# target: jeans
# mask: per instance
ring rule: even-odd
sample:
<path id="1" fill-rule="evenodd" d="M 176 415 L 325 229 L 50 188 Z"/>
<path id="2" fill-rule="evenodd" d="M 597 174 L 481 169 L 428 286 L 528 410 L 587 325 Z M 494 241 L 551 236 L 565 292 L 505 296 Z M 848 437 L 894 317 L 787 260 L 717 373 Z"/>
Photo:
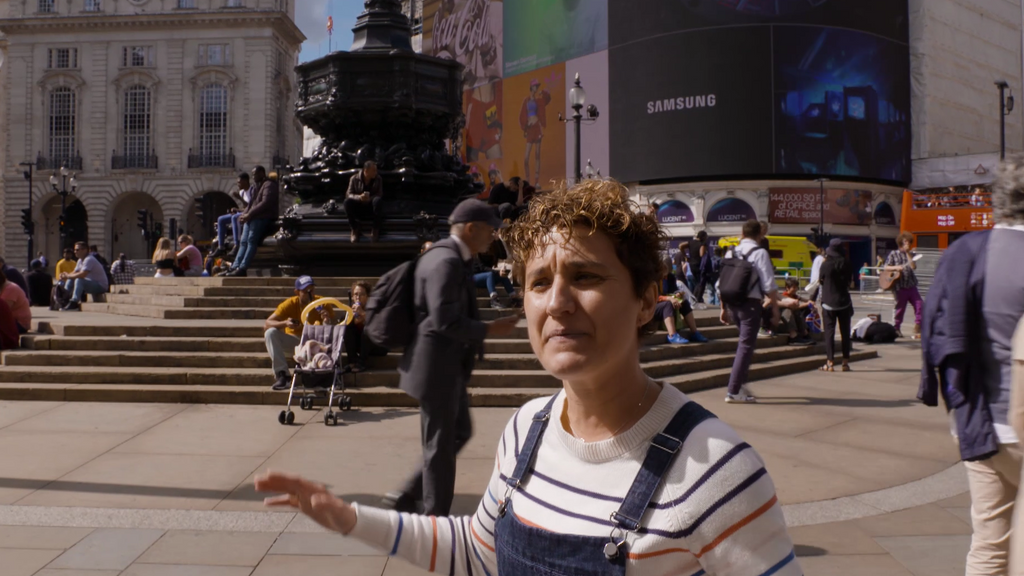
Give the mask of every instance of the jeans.
<path id="1" fill-rule="evenodd" d="M 902 324 L 908 302 L 914 307 L 915 325 L 919 327 L 922 323 L 923 306 L 924 302 L 916 286 L 896 290 L 895 295 L 896 302 L 894 313 L 894 327 L 899 331 Z"/>
<path id="2" fill-rule="evenodd" d="M 370 220 L 373 227 L 379 230 L 383 222 L 383 197 L 373 197 L 369 203 L 365 203 L 356 198 L 347 197 L 344 202 L 344 206 L 349 223 L 352 230 L 358 231 L 360 227 L 360 221 Z"/>
<path id="3" fill-rule="evenodd" d="M 239 248 L 240 223 L 239 219 L 241 215 L 239 212 L 234 214 L 226 214 L 217 218 L 218 228 L 218 247 L 225 247 L 225 231 L 230 224 L 235 249 Z"/>
<path id="4" fill-rule="evenodd" d="M 489 294 L 497 294 L 497 282 L 502 285 L 508 295 L 512 294 L 514 290 L 512 281 L 506 276 L 501 276 L 499 272 L 493 270 L 491 271 L 478 273 L 473 276 L 476 288 L 486 288 Z"/>
<path id="5" fill-rule="evenodd" d="M 750 299 L 743 305 L 728 307 L 739 330 L 739 340 L 736 354 L 732 368 L 728 388 L 728 394 L 738 394 L 742 385 L 746 384 L 756 345 L 762 316 L 762 305 L 760 299 Z"/>
<path id="6" fill-rule="evenodd" d="M 1021 559 L 1011 552 L 1011 543 L 1017 553 L 1017 530 L 1012 529 L 1012 521 L 1015 514 L 1015 502 L 1020 484 L 1022 459 L 1021 448 L 1019 444 L 1001 444 L 997 453 L 989 459 L 964 463 L 967 473 L 971 499 L 971 516 L 973 532 L 970 550 L 967 557 L 965 575 L 970 576 L 984 576 L 996 574 L 1020 574 Z M 1014 565 L 1014 571 L 1008 571 L 1008 565 L 1011 561 Z"/>
<path id="7" fill-rule="evenodd" d="M 265 339 L 266 347 L 272 361 L 272 368 L 275 375 L 288 371 L 287 357 L 293 353 L 295 348 L 300 342 L 299 338 L 276 328 L 270 328 L 265 333 Z"/>
<path id="8" fill-rule="evenodd" d="M 848 307 L 841 310 L 834 310 L 822 309 L 823 330 L 827 357 L 828 361 L 834 361 L 835 350 L 834 349 L 834 342 L 837 320 L 839 325 L 843 360 L 849 360 L 851 349 L 851 320 L 853 313 L 853 307 Z"/>
<path id="9" fill-rule="evenodd" d="M 231 268 L 236 269 L 247 270 L 259 247 L 263 240 L 268 234 L 276 219 L 257 219 L 245 223 L 240 240 L 240 245 L 236 259 Z"/>
<path id="10" fill-rule="evenodd" d="M 108 290 L 104 288 L 97 282 L 84 278 L 80 278 L 70 281 L 73 283 L 71 288 L 72 294 L 71 301 L 78 303 L 82 302 L 84 295 L 89 294 L 96 296 L 101 294 L 105 294 Z"/>

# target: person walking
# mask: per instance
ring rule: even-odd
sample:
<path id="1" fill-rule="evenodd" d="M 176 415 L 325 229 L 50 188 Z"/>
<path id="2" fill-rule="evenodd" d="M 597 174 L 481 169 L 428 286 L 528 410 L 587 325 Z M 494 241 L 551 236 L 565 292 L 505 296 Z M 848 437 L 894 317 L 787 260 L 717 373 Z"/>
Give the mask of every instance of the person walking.
<path id="1" fill-rule="evenodd" d="M 267 505 L 300 510 L 318 523 L 434 573 L 454 575 L 636 575 L 798 576 L 802 574 L 769 471 L 760 455 L 730 427 L 672 385 L 650 379 L 639 362 L 639 350 L 655 312 L 664 238 L 651 216 L 637 214 L 625 188 L 614 182 L 587 180 L 572 188 L 557 189 L 536 198 L 528 211 L 512 228 L 510 247 L 526 290 L 524 306 L 530 343 L 542 367 L 562 384 L 553 396 L 531 400 L 513 415 L 494 447 L 493 470 L 474 515 L 451 517 L 404 514 L 346 502 L 332 494 L 346 491 L 276 471 L 255 478 L 256 491 L 279 493 L 264 500 Z"/>
<path id="2" fill-rule="evenodd" d="M 833 238 L 825 252 L 825 258 L 821 265 L 819 275 L 821 286 L 822 318 L 827 360 L 820 370 L 830 372 L 834 371 L 835 342 L 834 342 L 837 322 L 840 330 L 842 358 L 842 372 L 850 371 L 849 363 L 851 350 L 851 321 L 854 310 L 849 288 L 852 277 L 852 271 L 849 262 L 842 251 L 842 240 Z"/>
<path id="3" fill-rule="evenodd" d="M 924 302 L 918 290 L 918 281 L 915 273 L 916 267 L 913 251 L 914 238 L 912 234 L 903 231 L 897 238 L 898 249 L 890 252 L 885 262 L 884 270 L 899 272 L 900 276 L 896 280 L 893 286 L 895 300 L 894 323 L 898 336 L 902 338 L 901 327 L 908 303 L 913 306 L 915 318 L 914 339 L 920 338 Z"/>
<path id="4" fill-rule="evenodd" d="M 450 237 L 437 242 L 420 257 L 415 273 L 415 311 L 420 320 L 413 341 L 406 347 L 399 366 L 400 388 L 420 403 L 423 457 L 422 465 L 400 491 L 388 494 L 384 502 L 395 510 L 410 512 L 416 510 L 416 503 L 421 500 L 424 515 L 444 516 L 449 513 L 454 495 L 457 454 L 472 435 L 467 384 L 478 354 L 482 354 L 484 337 L 509 335 L 517 324 L 518 316 L 510 316 L 488 322 L 481 321 L 476 301 L 476 288 L 472 276 L 472 257 L 489 249 L 497 231 L 502 225 L 494 208 L 477 199 L 468 199 L 459 204 L 450 217 Z"/>
<path id="5" fill-rule="evenodd" d="M 1022 452 L 1019 433 L 1012 428 L 1009 416 L 1013 377 L 1012 354 L 1014 331 L 1024 315 L 1024 268 L 1016 264 L 1024 250 L 1024 156 L 1017 155 L 1000 164 L 993 188 L 994 229 L 967 234 L 948 247 L 941 259 L 934 276 L 943 280 L 932 285 L 924 307 L 922 341 L 924 364 L 919 398 L 928 406 L 937 406 L 940 393 L 951 414 L 970 489 L 972 537 L 966 564 L 966 576 L 1024 574 L 1024 558 L 1011 554 L 1011 540 L 1016 541 L 1013 550 L 1024 550 L 1020 526 L 1013 530 L 1013 517 L 1024 512 L 1015 508 L 1021 480 Z"/>
<path id="6" fill-rule="evenodd" d="M 256 189 L 256 193 L 251 202 L 239 219 L 244 226 L 242 235 L 239 241 L 240 245 L 237 257 L 232 266 L 225 276 L 246 276 L 248 268 L 264 238 L 269 234 L 278 217 L 279 207 L 279 195 L 277 182 L 267 178 L 266 169 L 262 166 L 256 166 L 252 172 L 253 179 Z"/>
<path id="7" fill-rule="evenodd" d="M 729 403 L 753 403 L 758 400 L 746 387 L 750 366 L 752 362 L 764 308 L 770 306 L 773 326 L 778 326 L 781 320 L 778 302 L 778 294 L 769 252 L 758 245 L 763 230 L 761 224 L 755 220 L 749 220 L 743 225 L 741 242 L 726 255 L 727 258 L 741 258 L 752 265 L 756 281 L 752 281 L 745 303 L 727 305 L 723 299 L 720 319 L 723 324 L 730 324 L 729 316 L 739 329 L 739 341 L 730 377 L 725 401 Z"/>

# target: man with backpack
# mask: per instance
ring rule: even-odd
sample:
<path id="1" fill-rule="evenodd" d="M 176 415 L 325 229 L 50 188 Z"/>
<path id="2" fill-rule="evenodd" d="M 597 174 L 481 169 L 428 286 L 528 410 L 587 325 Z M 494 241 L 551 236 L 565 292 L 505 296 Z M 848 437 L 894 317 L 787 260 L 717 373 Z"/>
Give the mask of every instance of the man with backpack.
<path id="1" fill-rule="evenodd" d="M 387 494 L 385 505 L 403 512 L 418 511 L 417 501 L 422 501 L 422 514 L 447 517 L 454 495 L 457 454 L 472 435 L 467 385 L 478 355 L 482 354 L 484 337 L 509 335 L 520 317 L 511 316 L 488 322 L 480 320 L 472 271 L 473 257 L 488 250 L 502 224 L 494 207 L 476 199 L 468 199 L 459 204 L 450 217 L 450 237 L 437 242 L 417 259 L 382 276 L 367 307 L 366 331 L 375 343 L 391 348 L 404 344 L 405 350 L 399 366 L 400 388 L 420 403 L 423 462 L 401 491 Z M 393 332 L 402 332 L 411 327 L 409 342 L 393 337 Z M 402 323 L 402 312 L 408 313 Z"/>
<path id="2" fill-rule="evenodd" d="M 779 305 L 773 271 L 769 253 L 758 245 L 762 225 L 757 220 L 748 220 L 743 227 L 741 243 L 728 253 L 723 261 L 718 286 L 721 303 L 721 320 L 723 324 L 729 324 L 729 314 L 739 330 L 739 340 L 725 401 L 729 403 L 753 403 L 758 400 L 745 387 L 755 348 L 762 315 L 762 308 L 770 306 L 774 326 L 780 323 Z"/>

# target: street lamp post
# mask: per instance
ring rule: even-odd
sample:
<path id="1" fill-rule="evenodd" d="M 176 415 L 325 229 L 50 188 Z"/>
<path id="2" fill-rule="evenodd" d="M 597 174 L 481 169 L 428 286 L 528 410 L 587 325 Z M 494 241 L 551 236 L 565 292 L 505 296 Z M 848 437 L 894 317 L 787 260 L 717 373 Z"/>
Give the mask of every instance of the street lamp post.
<path id="1" fill-rule="evenodd" d="M 66 166 L 62 166 L 59 171 L 60 177 L 58 179 L 58 171 L 54 171 L 49 180 L 53 191 L 61 196 L 60 230 L 61 242 L 61 249 L 66 248 L 66 238 L 67 234 L 66 217 L 66 199 L 68 195 L 74 193 L 77 188 L 77 183 L 76 174 L 69 171 Z M 70 184 L 71 188 L 69 191 L 67 185 Z"/>
<path id="2" fill-rule="evenodd" d="M 28 254 L 29 268 L 31 271 L 31 262 L 33 258 L 34 250 L 34 222 L 32 221 L 33 207 L 33 171 L 35 164 L 34 162 L 23 162 L 18 164 L 28 168 L 22 173 L 28 182 L 28 225 L 25 230 L 28 237 Z"/>
<path id="3" fill-rule="evenodd" d="M 1004 80 L 999 80 L 994 83 L 999 88 L 1000 108 L 1000 158 L 1005 160 L 1006 144 L 1006 136 L 1005 131 L 1006 125 L 1005 118 L 1011 113 L 1014 108 L 1014 98 L 1010 89 L 1009 84 Z M 1005 95 L 1007 90 L 1010 90 L 1009 96 Z"/>
<path id="4" fill-rule="evenodd" d="M 581 84 L 579 72 L 575 76 L 575 84 L 569 94 L 570 106 L 574 111 L 573 117 L 566 119 L 559 112 L 559 122 L 573 122 L 575 134 L 574 151 L 574 177 L 576 182 L 580 182 L 583 178 L 581 162 L 581 123 L 586 122 L 591 123 L 596 121 L 599 116 L 599 111 L 595 104 L 587 105 L 587 115 L 585 119 L 582 111 L 586 102 L 586 93 Z"/>
<path id="5" fill-rule="evenodd" d="M 831 181 L 827 178 L 819 178 L 814 181 L 819 183 L 820 192 L 819 201 L 819 226 L 817 230 L 817 236 L 815 244 L 820 246 L 824 237 L 824 208 L 825 200 L 824 183 Z"/>

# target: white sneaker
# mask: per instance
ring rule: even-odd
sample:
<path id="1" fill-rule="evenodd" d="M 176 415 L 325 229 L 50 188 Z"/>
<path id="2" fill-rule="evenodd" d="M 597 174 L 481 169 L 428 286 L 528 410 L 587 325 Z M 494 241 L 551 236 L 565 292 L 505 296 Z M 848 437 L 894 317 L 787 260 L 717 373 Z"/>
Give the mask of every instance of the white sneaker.
<path id="1" fill-rule="evenodd" d="M 725 403 L 757 403 L 757 398 L 750 393 L 746 386 L 742 386 L 737 394 L 726 393 Z"/>

